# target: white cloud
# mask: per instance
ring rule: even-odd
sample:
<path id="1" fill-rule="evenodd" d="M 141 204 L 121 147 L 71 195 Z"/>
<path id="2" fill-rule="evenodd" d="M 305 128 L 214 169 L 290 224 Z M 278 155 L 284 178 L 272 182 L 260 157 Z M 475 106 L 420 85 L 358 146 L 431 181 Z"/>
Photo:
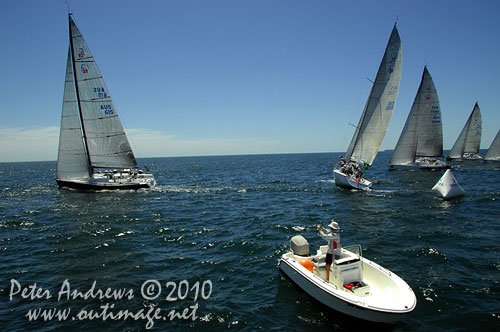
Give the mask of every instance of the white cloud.
<path id="1" fill-rule="evenodd" d="M 55 160 L 57 157 L 57 151 L 59 132 L 59 127 L 51 126 L 53 127 L 44 127 L 0 128 L 0 162 L 25 161 Z"/>
<path id="2" fill-rule="evenodd" d="M 223 139 L 214 138 L 202 139 L 187 139 L 160 131 L 145 129 L 128 129 L 127 133 L 136 157 L 158 157 L 181 156 L 241 154 L 273 153 L 290 152 L 283 142 L 256 138 L 245 138 Z M 56 160 L 57 156 L 59 133 L 59 127 L 44 127 L 0 128 L 0 162 L 27 161 Z"/>
<path id="3" fill-rule="evenodd" d="M 161 131 L 157 131 L 146 129 L 129 129 L 127 132 L 129 139 L 137 157 L 151 157 L 213 155 L 242 154 L 267 153 L 273 153 L 280 152 L 280 143 L 276 141 L 253 138 L 240 138 L 222 139 L 218 138 L 196 139 L 188 139 L 173 135 L 169 135 Z"/>

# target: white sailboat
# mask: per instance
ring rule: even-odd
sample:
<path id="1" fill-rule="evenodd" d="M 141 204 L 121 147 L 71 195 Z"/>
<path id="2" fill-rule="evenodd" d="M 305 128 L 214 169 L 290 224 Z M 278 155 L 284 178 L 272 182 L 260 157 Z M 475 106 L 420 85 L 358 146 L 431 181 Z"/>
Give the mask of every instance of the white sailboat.
<path id="1" fill-rule="evenodd" d="M 372 184 L 372 182 L 362 177 L 361 164 L 365 168 L 371 166 L 377 154 L 388 127 L 395 105 L 398 93 L 402 67 L 402 60 L 401 41 L 395 23 L 383 57 L 374 83 L 359 122 L 345 156 L 345 161 L 341 157 L 341 161 L 334 170 L 335 184 L 341 187 L 360 189 L 368 189 Z"/>
<path id="2" fill-rule="evenodd" d="M 484 160 L 491 161 L 500 161 L 500 130 L 499 130 L 487 152 L 484 158 Z"/>
<path id="3" fill-rule="evenodd" d="M 69 20 L 70 47 L 68 54 L 62 112 L 60 132 L 56 179 L 59 186 L 85 190 L 116 189 L 134 189 L 151 187 L 155 185 L 154 176 L 139 169 L 137 162 L 101 74 L 89 49 L 82 35 L 73 20 L 70 13 Z"/>
<path id="4" fill-rule="evenodd" d="M 442 126 L 440 106 L 436 88 L 427 67 L 424 67 L 421 82 L 411 109 L 400 137 L 388 165 L 390 170 L 433 170 L 449 168 L 449 165 L 445 162 L 435 158 L 443 156 L 443 143 Z"/>
<path id="5" fill-rule="evenodd" d="M 458 138 L 447 157 L 447 160 L 476 160 L 483 158 L 478 154 L 480 146 L 482 129 L 482 122 L 480 110 L 477 101 L 472 112 L 467 121 Z"/>

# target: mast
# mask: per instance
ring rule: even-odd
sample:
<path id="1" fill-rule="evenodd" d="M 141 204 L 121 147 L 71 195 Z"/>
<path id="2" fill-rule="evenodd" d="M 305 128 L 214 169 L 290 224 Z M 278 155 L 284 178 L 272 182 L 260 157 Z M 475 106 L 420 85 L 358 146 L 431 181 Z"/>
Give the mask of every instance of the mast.
<path id="1" fill-rule="evenodd" d="M 76 75 L 76 70 L 74 54 L 74 48 L 72 35 L 71 24 L 72 19 L 71 18 L 71 12 L 68 16 L 69 22 L 69 33 L 71 53 L 71 57 L 73 69 L 73 76 L 75 84 L 77 102 L 81 125 L 83 134 L 84 144 L 84 148 L 86 153 L 90 175 L 92 176 L 94 172 L 91 162 L 90 155 L 88 149 L 88 144 L 86 135 L 85 126 L 83 119 L 81 104 L 78 83 Z"/>

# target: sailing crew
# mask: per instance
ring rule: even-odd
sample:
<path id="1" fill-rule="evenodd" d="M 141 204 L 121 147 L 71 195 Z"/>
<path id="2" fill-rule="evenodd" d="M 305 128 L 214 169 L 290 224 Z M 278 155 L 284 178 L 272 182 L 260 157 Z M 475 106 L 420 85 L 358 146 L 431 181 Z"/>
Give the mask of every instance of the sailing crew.
<path id="1" fill-rule="evenodd" d="M 340 155 L 338 166 L 340 166 L 337 168 L 341 169 L 345 166 L 346 162 L 342 155 Z"/>
<path id="2" fill-rule="evenodd" d="M 317 225 L 320 237 L 327 241 L 328 241 L 328 248 L 326 256 L 326 280 L 329 281 L 330 268 L 333 261 L 334 254 L 338 259 L 340 256 L 340 238 L 339 231 L 340 229 L 337 222 L 336 223 L 333 218 L 329 225 L 329 229 L 322 228 L 321 223 Z"/>

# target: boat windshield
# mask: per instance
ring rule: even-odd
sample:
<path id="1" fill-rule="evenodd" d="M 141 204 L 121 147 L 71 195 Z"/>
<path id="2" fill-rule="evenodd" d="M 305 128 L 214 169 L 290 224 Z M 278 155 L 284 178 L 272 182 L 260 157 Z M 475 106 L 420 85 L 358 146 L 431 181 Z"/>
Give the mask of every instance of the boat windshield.
<path id="1" fill-rule="evenodd" d="M 356 245 L 344 246 L 342 248 L 348 251 L 356 256 L 358 256 L 358 258 L 361 258 L 362 256 L 362 249 L 361 245 L 357 244 Z"/>

